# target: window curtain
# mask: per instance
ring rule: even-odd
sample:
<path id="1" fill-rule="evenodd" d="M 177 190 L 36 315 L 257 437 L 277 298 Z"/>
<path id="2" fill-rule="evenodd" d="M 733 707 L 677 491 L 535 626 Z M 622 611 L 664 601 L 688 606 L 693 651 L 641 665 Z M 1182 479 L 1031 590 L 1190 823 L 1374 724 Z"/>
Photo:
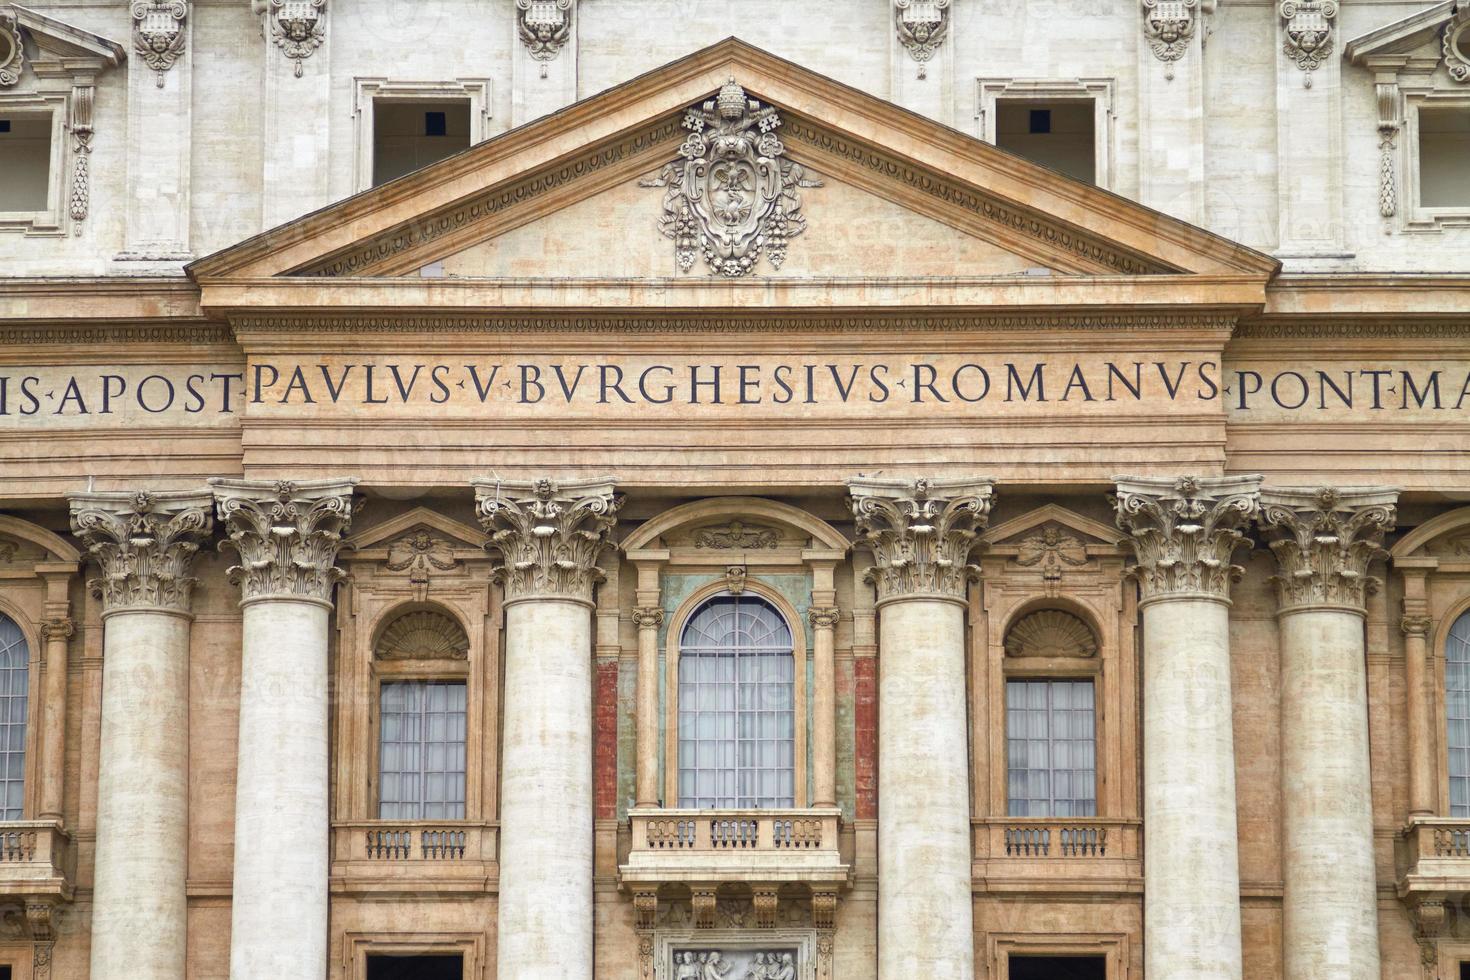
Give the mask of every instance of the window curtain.
<path id="1" fill-rule="evenodd" d="M 1008 774 L 1008 815 L 1028 817 L 1083 817 L 1096 815 L 1096 785 L 1094 687 L 1092 680 L 1009 680 L 1006 687 Z"/>
<path id="2" fill-rule="evenodd" d="M 466 685 L 461 682 L 410 682 L 383 683 L 380 693 L 380 745 L 379 818 L 399 820 L 463 820 L 465 815 L 465 781 Z"/>

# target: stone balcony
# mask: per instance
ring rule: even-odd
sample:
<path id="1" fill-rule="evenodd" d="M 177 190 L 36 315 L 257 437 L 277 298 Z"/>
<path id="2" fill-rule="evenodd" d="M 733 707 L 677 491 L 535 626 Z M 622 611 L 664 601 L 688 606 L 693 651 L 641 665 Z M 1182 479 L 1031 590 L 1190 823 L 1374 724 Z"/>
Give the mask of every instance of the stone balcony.
<path id="1" fill-rule="evenodd" d="M 1401 833 L 1397 844 L 1398 896 L 1414 905 L 1424 901 L 1438 901 L 1470 895 L 1470 820 L 1462 818 L 1414 817 Z"/>
<path id="2" fill-rule="evenodd" d="M 694 810 L 649 808 L 630 810 L 631 842 L 627 859 L 619 868 L 622 887 L 637 891 L 669 884 L 714 887 L 727 883 L 778 887 L 785 884 L 805 884 L 815 891 L 832 891 L 848 886 L 851 868 L 843 861 L 839 844 L 839 809 L 746 810 Z"/>
<path id="3" fill-rule="evenodd" d="M 57 821 L 8 821 L 0 824 L 0 896 L 29 900 L 70 901 L 73 896 L 73 885 L 67 867 L 69 836 Z"/>
<path id="4" fill-rule="evenodd" d="M 403 893 L 471 894 L 488 892 L 498 876 L 497 851 L 498 824 L 456 821 L 361 821 L 335 823 L 332 828 L 331 889 L 336 894 Z"/>
<path id="5" fill-rule="evenodd" d="M 1141 823 L 1140 819 L 1095 817 L 1070 819 L 995 817 L 972 820 L 975 878 L 989 892 L 1037 893 L 1136 894 L 1142 893 Z"/>

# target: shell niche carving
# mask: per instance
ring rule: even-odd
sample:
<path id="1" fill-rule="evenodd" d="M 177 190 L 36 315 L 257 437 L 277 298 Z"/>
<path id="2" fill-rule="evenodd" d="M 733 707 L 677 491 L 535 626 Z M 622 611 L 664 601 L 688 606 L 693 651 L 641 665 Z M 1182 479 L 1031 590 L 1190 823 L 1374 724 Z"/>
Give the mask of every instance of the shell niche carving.
<path id="1" fill-rule="evenodd" d="M 1078 617 L 1060 610 L 1042 610 L 1024 616 L 1011 627 L 1005 639 L 1005 648 L 1008 655 L 1015 657 L 1065 657 L 1082 658 L 1094 656 L 1097 651 L 1097 641 L 1091 629 Z"/>
<path id="2" fill-rule="evenodd" d="M 387 660 L 466 659 L 470 643 L 464 629 L 450 616 L 436 611 L 416 611 L 402 615 L 389 624 L 377 644 L 377 658 Z"/>

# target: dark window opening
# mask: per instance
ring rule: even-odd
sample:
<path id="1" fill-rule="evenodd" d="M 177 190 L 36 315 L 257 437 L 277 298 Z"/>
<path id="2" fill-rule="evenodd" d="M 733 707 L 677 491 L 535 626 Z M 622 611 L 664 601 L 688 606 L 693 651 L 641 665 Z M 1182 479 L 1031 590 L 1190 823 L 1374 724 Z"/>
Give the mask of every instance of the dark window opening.
<path id="1" fill-rule="evenodd" d="M 382 99 L 374 101 L 373 156 L 373 186 L 385 183 L 467 149 L 470 145 L 470 105 L 468 100 L 407 101 L 394 99 Z"/>
<path id="2" fill-rule="evenodd" d="M 369 955 L 367 959 L 367 980 L 463 980 L 463 954 L 423 954 L 406 956 Z"/>
<path id="3" fill-rule="evenodd" d="M 1096 183 L 1095 102 L 1091 98 L 1046 102 L 1003 98 L 996 101 L 996 146 L 1080 181 Z"/>
<path id="4" fill-rule="evenodd" d="M 1009 980 L 1107 980 L 1106 958 L 1102 956 L 1022 956 L 1012 954 L 1009 958 Z"/>
<path id="5" fill-rule="evenodd" d="M 8 119 L 0 119 L 0 133 L 7 133 L 11 132 L 11 121 Z"/>
<path id="6" fill-rule="evenodd" d="M 1460 962 L 1459 969 L 1459 980 L 1470 980 L 1470 961 Z"/>
<path id="7" fill-rule="evenodd" d="M 12 967 L 9 965 L 0 965 L 0 980 L 12 980 Z"/>
<path id="8" fill-rule="evenodd" d="M 0 186 L 0 212 L 38 212 L 47 210 L 52 172 L 52 116 L 48 114 L 30 114 L 8 117 L 0 127 Z"/>

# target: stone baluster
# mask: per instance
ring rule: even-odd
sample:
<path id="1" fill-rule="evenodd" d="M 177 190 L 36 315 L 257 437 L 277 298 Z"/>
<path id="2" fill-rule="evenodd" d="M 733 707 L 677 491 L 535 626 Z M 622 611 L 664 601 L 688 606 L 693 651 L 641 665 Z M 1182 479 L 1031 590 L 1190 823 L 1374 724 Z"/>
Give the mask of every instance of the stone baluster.
<path id="1" fill-rule="evenodd" d="M 872 551 L 875 561 L 869 580 L 876 584 L 879 622 L 878 745 L 879 813 L 879 980 L 922 977 L 968 980 L 976 972 L 973 929 L 964 616 L 968 581 L 974 569 L 968 559 L 991 509 L 991 480 L 906 481 L 855 477 L 848 486 L 858 541 Z"/>
<path id="2" fill-rule="evenodd" d="M 501 855 L 498 909 L 497 975 L 504 980 L 551 980 L 593 976 L 592 623 L 594 584 L 603 577 L 596 564 L 621 503 L 611 479 L 575 483 L 476 481 L 477 515 L 502 559 L 496 573 L 504 589 L 505 647 L 501 814 Z"/>
<path id="3" fill-rule="evenodd" d="M 213 530 L 212 501 L 208 493 L 70 493 L 71 525 L 102 573 L 90 586 L 101 596 L 104 628 L 104 663 L 90 972 L 91 980 L 184 980 L 187 926 L 189 648 L 194 556 Z M 64 685 L 65 629 L 48 627 L 48 671 L 55 665 Z"/>
<path id="4" fill-rule="evenodd" d="M 1258 509 L 1259 476 L 1215 478 L 1119 478 L 1115 500 L 1117 523 L 1130 536 L 1137 556 L 1143 626 L 1143 716 L 1145 879 L 1145 971 L 1150 980 L 1240 980 L 1242 973 L 1241 925 L 1229 640 L 1229 585 L 1241 570 L 1230 560 Z"/>
<path id="5" fill-rule="evenodd" d="M 342 575 L 334 563 L 353 512 L 353 480 L 298 482 L 212 479 L 218 513 L 240 562 L 228 572 L 240 589 L 243 625 L 230 964 L 231 980 L 318 980 L 326 970 L 328 929 L 328 777 L 329 689 L 328 636 L 334 584 Z"/>
<path id="6" fill-rule="evenodd" d="M 1370 562 L 1385 555 L 1380 541 L 1395 523 L 1396 490 L 1374 488 L 1268 489 L 1261 492 L 1261 523 L 1279 563 L 1277 612 L 1281 649 L 1281 721 L 1283 836 L 1283 951 L 1285 976 L 1377 980 L 1380 974 L 1370 770 L 1364 599 Z"/>

